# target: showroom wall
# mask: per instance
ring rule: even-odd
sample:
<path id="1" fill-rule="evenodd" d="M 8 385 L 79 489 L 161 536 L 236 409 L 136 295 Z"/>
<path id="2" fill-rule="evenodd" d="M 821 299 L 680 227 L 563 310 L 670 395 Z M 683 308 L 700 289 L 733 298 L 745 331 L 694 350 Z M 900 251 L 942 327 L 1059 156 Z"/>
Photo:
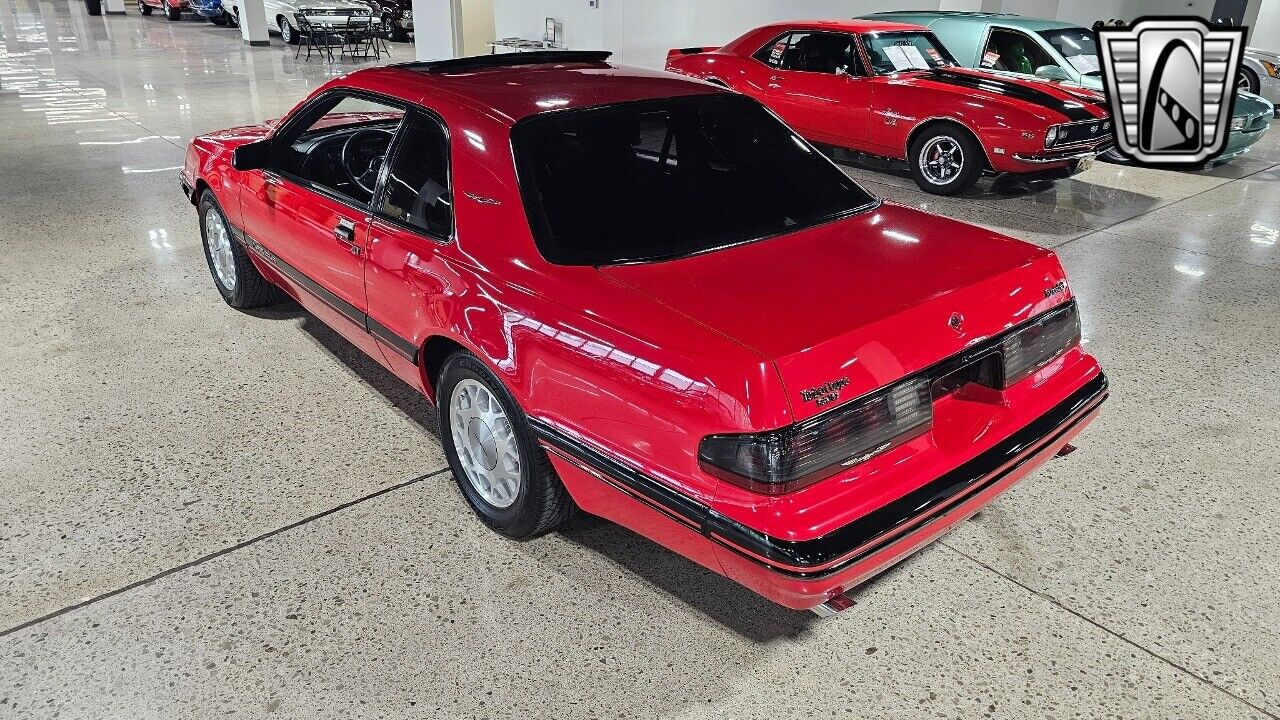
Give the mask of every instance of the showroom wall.
<path id="1" fill-rule="evenodd" d="M 594 0 L 494 0 L 496 36 L 541 39 L 547 16 L 563 21 L 567 46 L 574 49 L 609 49 L 617 62 L 662 68 L 667 51 L 675 46 L 719 46 L 763 23 L 792 19 L 853 16 L 892 9 L 934 9 L 1006 12 L 1032 17 L 1055 18 L 1088 27 L 1097 19 L 1132 19 L 1146 15 L 1191 14 L 1210 17 L 1215 0 L 914 0 L 910 2 L 887 0 Z M 1251 15 L 1261 1 L 1264 10 L 1259 14 L 1252 44 L 1263 47 L 1280 43 L 1280 0 L 1249 0 Z"/>
<path id="2" fill-rule="evenodd" d="M 1275 52 L 1280 52 L 1280 0 L 1263 0 L 1253 27 L 1249 44 L 1254 47 Z"/>

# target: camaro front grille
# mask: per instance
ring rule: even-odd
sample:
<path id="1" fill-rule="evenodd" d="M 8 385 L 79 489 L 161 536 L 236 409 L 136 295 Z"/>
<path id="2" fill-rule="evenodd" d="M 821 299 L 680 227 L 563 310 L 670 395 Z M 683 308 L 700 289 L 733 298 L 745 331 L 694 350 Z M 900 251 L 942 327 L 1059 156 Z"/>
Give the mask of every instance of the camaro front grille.
<path id="1" fill-rule="evenodd" d="M 1059 134 L 1053 145 L 1054 148 L 1070 145 L 1082 144 L 1095 141 L 1110 134 L 1110 122 L 1106 119 L 1093 120 L 1074 123 L 1059 126 Z"/>

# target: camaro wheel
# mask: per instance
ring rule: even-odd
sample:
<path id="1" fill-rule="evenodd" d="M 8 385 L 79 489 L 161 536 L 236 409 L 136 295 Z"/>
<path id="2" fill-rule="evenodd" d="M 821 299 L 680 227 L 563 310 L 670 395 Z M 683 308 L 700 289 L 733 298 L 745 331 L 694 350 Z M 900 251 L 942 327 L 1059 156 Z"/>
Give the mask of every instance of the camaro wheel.
<path id="1" fill-rule="evenodd" d="M 153 9 L 142 0 L 138 0 L 138 6 L 139 12 L 143 15 L 151 15 Z"/>
<path id="2" fill-rule="evenodd" d="M 281 17 L 278 20 L 280 30 L 282 38 L 287 44 L 295 44 L 299 41 L 297 35 L 294 31 L 289 23 L 285 18 Z"/>
<path id="3" fill-rule="evenodd" d="M 441 435 L 451 469 L 462 494 L 483 522 L 498 533 L 514 539 L 524 539 L 544 533 L 563 523 L 575 511 L 575 505 L 555 473 L 545 452 L 534 440 L 530 426 L 518 405 L 496 376 L 472 355 L 460 350 L 446 360 L 437 385 Z"/>
<path id="4" fill-rule="evenodd" d="M 233 236 L 230 225 L 210 190 L 205 190 L 199 204 L 201 233 L 206 257 L 215 285 L 227 303 L 236 308 L 245 309 L 271 304 L 280 300 L 279 291 L 260 274 L 241 245 Z"/>
<path id="5" fill-rule="evenodd" d="M 931 193 L 943 195 L 954 195 L 970 188 L 980 177 L 983 165 L 983 154 L 980 144 L 965 130 L 954 126 L 944 125 L 927 130 L 914 139 L 909 150 L 908 160 L 913 178 L 921 189 Z"/>

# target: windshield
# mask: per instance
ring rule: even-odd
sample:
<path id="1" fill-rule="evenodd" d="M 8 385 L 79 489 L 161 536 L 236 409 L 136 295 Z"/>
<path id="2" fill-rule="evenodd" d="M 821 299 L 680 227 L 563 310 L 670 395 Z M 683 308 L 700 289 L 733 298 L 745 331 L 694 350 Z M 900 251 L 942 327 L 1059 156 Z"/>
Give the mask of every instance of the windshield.
<path id="1" fill-rule="evenodd" d="M 1047 41 L 1080 73 L 1087 76 L 1100 76 L 1100 68 L 1094 34 L 1082 28 L 1066 28 L 1062 29 L 1042 31 L 1038 33 Z"/>
<path id="2" fill-rule="evenodd" d="M 954 59 L 930 32 L 908 32 L 863 34 L 864 43 L 873 71 L 877 74 L 888 74 L 910 70 L 918 70 L 936 68 L 955 64 Z"/>
<path id="3" fill-rule="evenodd" d="M 535 115 L 516 124 L 513 140 L 523 198 L 538 249 L 552 263 L 572 265 L 599 265 L 669 259 L 763 238 L 828 221 L 870 206 L 875 199 L 759 104 L 744 96 L 716 94 L 636 102 Z"/>

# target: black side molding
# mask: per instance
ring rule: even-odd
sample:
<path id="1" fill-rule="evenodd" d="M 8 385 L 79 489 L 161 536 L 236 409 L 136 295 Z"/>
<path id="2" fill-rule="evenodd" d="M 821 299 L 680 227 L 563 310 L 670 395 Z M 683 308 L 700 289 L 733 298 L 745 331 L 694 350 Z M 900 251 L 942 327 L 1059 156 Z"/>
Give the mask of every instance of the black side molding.
<path id="1" fill-rule="evenodd" d="M 912 492 L 824 536 L 806 541 L 794 541 L 773 537 L 724 516 L 705 505 L 564 433 L 546 422 L 530 417 L 536 436 L 558 453 L 591 469 L 610 482 L 654 508 L 693 527 L 713 541 L 779 573 L 801 579 L 814 579 L 834 574 L 895 542 L 908 532 L 946 514 L 948 509 L 1005 478 L 1074 428 L 1107 397 L 1107 376 L 1100 374 L 1049 411 L 986 452 Z M 929 516 L 920 526 L 913 521 Z"/>
<path id="2" fill-rule="evenodd" d="M 233 235 L 247 248 L 265 262 L 322 302 L 374 336 L 398 355 L 411 362 L 417 364 L 418 346 L 411 341 L 401 337 L 380 323 L 373 319 L 366 313 L 328 290 L 278 256 L 239 228 L 232 225 Z"/>

